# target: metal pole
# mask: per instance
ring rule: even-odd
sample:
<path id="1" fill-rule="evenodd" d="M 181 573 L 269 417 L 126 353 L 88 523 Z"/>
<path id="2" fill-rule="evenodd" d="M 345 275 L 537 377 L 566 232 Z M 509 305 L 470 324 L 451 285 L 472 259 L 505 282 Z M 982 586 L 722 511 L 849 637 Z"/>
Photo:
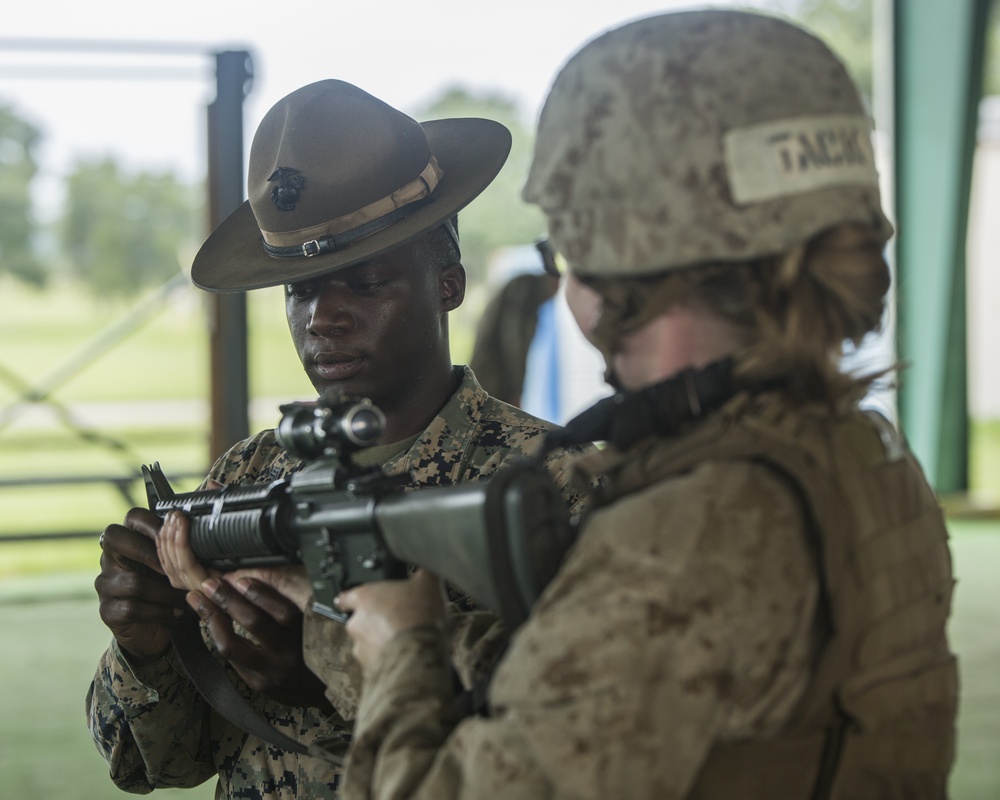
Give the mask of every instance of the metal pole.
<path id="1" fill-rule="evenodd" d="M 249 391 L 246 301 L 245 293 L 209 294 L 211 404 L 210 413 L 210 455 L 213 462 L 233 444 L 249 435 Z M 243 103 L 252 79 L 252 64 L 250 54 L 244 50 L 216 53 L 217 96 L 208 108 L 209 223 L 212 230 L 243 203 Z"/>
<path id="2" fill-rule="evenodd" d="M 968 419 L 966 377 L 965 249 L 977 110 L 980 103 L 989 0 L 942 3 L 937 0 L 894 0 L 895 100 L 895 197 L 898 234 L 896 241 L 898 288 L 897 352 L 906 367 L 901 374 L 899 394 L 900 417 L 903 430 L 935 488 L 942 493 L 960 492 L 968 488 Z"/>

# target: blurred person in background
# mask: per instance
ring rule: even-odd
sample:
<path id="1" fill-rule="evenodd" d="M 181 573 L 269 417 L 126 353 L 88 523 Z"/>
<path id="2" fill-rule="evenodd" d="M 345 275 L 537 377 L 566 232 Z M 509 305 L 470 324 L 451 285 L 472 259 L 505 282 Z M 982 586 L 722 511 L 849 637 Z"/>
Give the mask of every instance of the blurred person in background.
<path id="1" fill-rule="evenodd" d="M 567 303 L 558 260 L 546 238 L 531 247 L 514 248 L 530 266 L 506 281 L 489 302 L 480 321 L 470 364 L 481 383 L 491 394 L 534 415 L 561 425 L 612 390 L 605 380 L 603 360 L 599 352 L 582 334 L 573 319 Z"/>
<path id="2" fill-rule="evenodd" d="M 501 285 L 490 298 L 477 326 L 474 347 L 469 364 L 483 387 L 494 397 L 515 406 L 521 406 L 527 356 L 538 325 L 539 310 L 556 292 L 559 286 L 559 277 L 552 262 L 544 258 L 537 245 L 505 249 L 492 255 L 491 272 L 499 272 Z"/>

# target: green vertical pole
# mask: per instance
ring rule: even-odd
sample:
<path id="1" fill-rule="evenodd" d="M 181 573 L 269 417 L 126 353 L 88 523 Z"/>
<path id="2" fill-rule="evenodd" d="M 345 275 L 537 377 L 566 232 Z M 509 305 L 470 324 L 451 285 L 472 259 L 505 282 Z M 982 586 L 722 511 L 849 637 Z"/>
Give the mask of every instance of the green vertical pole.
<path id="1" fill-rule="evenodd" d="M 991 0 L 893 0 L 895 177 L 897 308 L 897 353 L 905 367 L 901 374 L 898 398 L 901 427 L 935 487 L 941 494 L 968 489 L 968 429 L 965 277 L 967 224 L 978 107 L 981 96 L 986 24 Z"/>
<path id="2" fill-rule="evenodd" d="M 232 445 L 249 436 L 249 382 L 246 295 L 241 293 L 210 294 L 207 299 L 210 329 L 210 372 L 211 408 L 210 464 Z M 216 53 L 216 96 L 208 110 L 209 230 L 213 229 L 242 204 L 244 197 L 244 134 L 243 125 L 244 103 L 253 76 L 251 55 L 246 51 L 225 51 Z"/>

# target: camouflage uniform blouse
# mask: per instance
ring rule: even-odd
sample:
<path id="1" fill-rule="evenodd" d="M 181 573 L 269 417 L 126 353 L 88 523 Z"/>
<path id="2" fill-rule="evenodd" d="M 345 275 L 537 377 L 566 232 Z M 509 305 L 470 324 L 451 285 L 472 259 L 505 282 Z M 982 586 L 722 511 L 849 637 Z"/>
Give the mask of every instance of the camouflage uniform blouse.
<path id="1" fill-rule="evenodd" d="M 645 437 L 623 452 L 612 447 L 581 460 L 582 474 L 600 473 L 599 506 L 588 514 L 576 544 L 512 642 L 489 689 L 491 716 L 458 719 L 451 706 L 446 641 L 432 626 L 404 632 L 390 641 L 367 675 L 344 779 L 343 797 L 425 800 L 583 799 L 676 800 L 680 798 L 944 798 L 953 747 L 958 674 L 945 636 L 953 581 L 942 512 L 920 469 L 888 421 L 855 408 L 834 414 L 827 404 L 801 405 L 767 394 L 737 396 L 675 437 Z"/>
<path id="2" fill-rule="evenodd" d="M 249 800 L 334 796 L 340 774 L 331 764 L 316 758 L 283 752 L 240 730 L 210 709 L 183 673 L 172 650 L 153 664 L 131 668 L 114 640 L 100 662 L 86 699 L 89 724 L 96 745 L 109 764 L 112 781 L 123 790 L 144 794 L 157 787 L 193 787 L 218 774 L 216 796 Z M 409 450 L 384 465 L 390 475 L 412 470 L 418 485 L 441 485 L 486 479 L 507 461 L 536 451 L 549 424 L 489 397 L 466 367 L 458 390 Z M 343 695 L 327 690 L 341 716 L 327 717 L 315 709 L 286 707 L 250 691 L 230 668 L 230 676 L 262 716 L 287 735 L 306 743 L 348 732 L 358 689 L 352 676 L 357 674 L 344 653 L 340 661 L 347 675 L 339 680 Z M 224 483 L 268 482 L 300 469 L 303 464 L 279 447 L 270 429 L 236 445 L 215 464 L 209 477 Z M 483 655 L 477 648 L 484 635 L 487 650 L 495 645 L 496 629 L 480 615 L 469 615 L 469 623 L 455 631 L 456 667 L 463 676 L 475 675 Z M 583 497 L 567 489 L 570 462 L 577 452 L 556 450 L 546 463 L 566 492 L 571 511 L 580 509 Z M 311 641 L 329 641 L 332 627 L 307 614 L 305 636 L 308 662 Z M 338 655 L 325 646 L 322 656 L 327 671 Z"/>
<path id="3" fill-rule="evenodd" d="M 431 627 L 406 631 L 390 641 L 367 676 L 342 790 L 344 798 L 399 798 L 483 800 L 524 800 L 528 798 L 665 800 L 684 798 L 713 742 L 737 740 L 778 731 L 806 687 L 817 645 L 814 623 L 819 587 L 802 507 L 794 486 L 763 464 L 720 460 L 706 462 L 686 473 L 664 480 L 638 480 L 588 515 L 574 549 L 522 628 L 517 631 L 489 689 L 491 716 L 455 719 L 445 640 Z M 588 458 L 587 469 L 609 476 L 623 463 L 641 475 L 644 463 L 670 440 L 647 438 L 625 453 L 610 448 Z"/>

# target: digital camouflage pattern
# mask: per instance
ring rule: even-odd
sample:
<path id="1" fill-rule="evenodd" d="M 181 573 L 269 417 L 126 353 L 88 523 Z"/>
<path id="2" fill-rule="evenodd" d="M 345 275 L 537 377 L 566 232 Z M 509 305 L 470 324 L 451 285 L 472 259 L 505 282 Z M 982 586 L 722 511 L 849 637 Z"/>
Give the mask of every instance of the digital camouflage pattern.
<path id="1" fill-rule="evenodd" d="M 447 641 L 431 626 L 405 632 L 389 643 L 369 672 L 345 775 L 343 796 L 352 800 L 395 797 L 476 800 L 543 798 L 565 800 L 717 798 L 794 799 L 828 795 L 814 787 L 830 726 L 847 725 L 845 749 L 832 798 L 890 797 L 941 798 L 954 749 L 955 665 L 944 634 L 952 585 L 946 531 L 933 494 L 898 436 L 856 409 L 838 417 L 823 405 L 795 408 L 778 395 L 741 396 L 675 437 L 647 437 L 623 452 L 610 447 L 581 461 L 583 475 L 603 475 L 597 506 L 586 518 L 577 544 L 523 627 L 518 630 L 490 688 L 490 716 L 459 719 L 451 709 Z M 797 463 L 811 466 L 805 483 L 786 467 Z"/>
<path id="2" fill-rule="evenodd" d="M 868 113 L 843 65 L 821 41 L 784 21 L 758 14 L 709 10 L 667 14 L 630 23 L 597 38 L 571 59 L 557 76 L 541 113 L 532 165 L 522 196 L 546 212 L 552 242 L 576 274 L 611 277 L 648 275 L 694 264 L 741 261 L 782 252 L 841 222 L 868 223 L 887 240 L 893 230 L 881 210 Z"/>
<path id="3" fill-rule="evenodd" d="M 218 774 L 217 796 L 245 800 L 284 800 L 291 797 L 334 797 L 340 779 L 337 769 L 325 760 L 283 752 L 242 731 L 212 711 L 182 671 L 172 651 L 149 666 L 132 669 L 114 641 L 101 660 L 87 696 L 87 711 L 93 740 L 109 764 L 112 780 L 123 790 L 142 794 L 158 787 L 191 787 Z M 485 480 L 508 461 L 535 453 L 551 425 L 489 397 L 466 367 L 459 387 L 446 406 L 407 451 L 384 465 L 390 475 L 413 471 L 416 484 L 426 486 Z M 306 617 L 306 663 L 336 663 L 343 668 L 336 691 L 328 692 L 341 714 L 330 718 L 315 709 L 285 707 L 251 691 L 230 668 L 230 677 L 259 713 L 285 734 L 308 745 L 320 738 L 347 741 L 359 687 L 348 644 L 346 651 L 328 646 L 336 623 L 325 624 L 311 614 Z M 235 446 L 213 466 L 209 478 L 225 483 L 269 482 L 301 469 L 303 462 L 286 454 L 269 429 Z M 504 638 L 493 615 L 469 614 L 454 630 L 456 669 L 469 682 L 482 671 Z M 583 450 L 559 450 L 548 457 L 546 464 L 563 488 L 572 511 L 582 510 L 585 497 L 569 488 L 569 463 Z M 311 656 L 311 643 L 323 641 L 323 653 Z M 470 608 L 469 600 L 457 597 L 459 608 Z"/>

